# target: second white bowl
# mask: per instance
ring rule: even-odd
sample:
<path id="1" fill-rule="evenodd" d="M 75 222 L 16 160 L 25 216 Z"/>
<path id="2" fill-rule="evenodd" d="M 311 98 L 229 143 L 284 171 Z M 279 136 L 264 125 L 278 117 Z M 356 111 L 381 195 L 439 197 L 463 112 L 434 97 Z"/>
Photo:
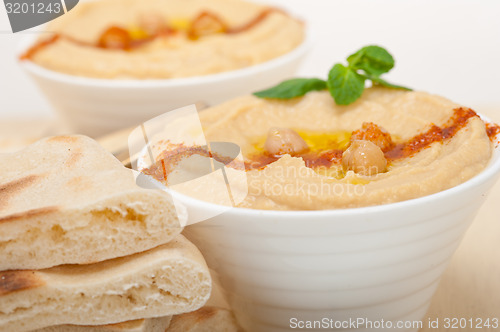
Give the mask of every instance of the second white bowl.
<path id="1" fill-rule="evenodd" d="M 134 126 L 154 117 L 179 107 L 200 102 L 211 105 L 217 104 L 237 96 L 250 93 L 267 88 L 293 76 L 302 60 L 311 46 L 310 34 L 306 32 L 306 37 L 302 44 L 287 54 L 266 62 L 242 69 L 211 75 L 177 79 L 129 80 L 95 79 L 68 75 L 46 69 L 30 61 L 20 61 L 23 67 L 33 79 L 55 109 L 68 124 L 74 132 L 96 137 L 123 128 Z M 35 41 L 31 35 L 21 43 L 19 55 Z"/>

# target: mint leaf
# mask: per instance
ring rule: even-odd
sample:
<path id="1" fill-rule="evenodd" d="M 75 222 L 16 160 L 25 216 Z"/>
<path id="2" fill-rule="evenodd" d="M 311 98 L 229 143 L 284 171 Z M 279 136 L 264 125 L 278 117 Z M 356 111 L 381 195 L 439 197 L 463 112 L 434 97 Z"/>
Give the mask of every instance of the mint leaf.
<path id="1" fill-rule="evenodd" d="M 407 91 L 413 91 L 411 90 L 413 89 L 402 86 L 390 83 L 384 80 L 379 77 L 377 77 L 369 75 L 361 75 L 363 76 L 367 79 L 371 80 L 374 85 L 379 85 L 390 88 L 406 90 Z"/>
<path id="2" fill-rule="evenodd" d="M 311 91 L 315 91 L 322 90 L 326 89 L 327 85 L 325 81 L 320 79 L 314 78 L 297 78 L 288 80 L 282 82 L 278 85 L 263 91 L 255 92 L 254 95 L 261 98 L 285 99 L 289 99 L 302 96 Z"/>
<path id="3" fill-rule="evenodd" d="M 362 95 L 364 88 L 365 78 L 352 69 L 341 64 L 337 64 L 330 70 L 327 83 L 328 89 L 335 101 L 339 105 L 347 105 L 355 101 Z"/>
<path id="4" fill-rule="evenodd" d="M 384 48 L 374 45 L 364 47 L 355 53 L 351 55 L 347 58 L 348 63 L 351 68 L 364 70 L 366 73 L 377 77 L 384 73 L 390 71 L 394 67 L 395 61 L 391 54 Z"/>
<path id="5" fill-rule="evenodd" d="M 350 55 L 347 59 L 348 66 L 339 63 L 334 65 L 330 71 L 327 81 L 315 78 L 299 78 L 287 80 L 272 88 L 254 93 L 255 96 L 262 98 L 289 99 L 302 96 L 311 91 L 328 89 L 335 101 L 339 105 L 347 105 L 352 103 L 358 99 L 362 94 L 364 90 L 366 80 L 371 80 L 373 85 L 379 85 L 390 88 L 407 90 L 412 91 L 408 88 L 390 83 L 379 77 L 393 68 L 395 63 L 394 59 L 390 53 L 382 47 L 374 45 L 370 45 L 362 48 L 358 51 Z"/>

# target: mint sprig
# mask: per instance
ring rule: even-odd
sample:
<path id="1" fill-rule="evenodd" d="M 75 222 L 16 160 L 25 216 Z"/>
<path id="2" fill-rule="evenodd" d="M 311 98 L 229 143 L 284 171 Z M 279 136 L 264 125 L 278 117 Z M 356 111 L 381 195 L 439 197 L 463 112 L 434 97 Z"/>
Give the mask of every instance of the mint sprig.
<path id="1" fill-rule="evenodd" d="M 380 75 L 388 72 L 394 67 L 395 61 L 391 54 L 388 51 L 381 47 L 372 45 L 364 47 L 355 53 L 351 55 L 347 58 L 347 62 L 349 63 L 349 67 L 353 69 L 360 69 L 371 75 L 378 77 Z"/>
<path id="2" fill-rule="evenodd" d="M 340 105 L 347 105 L 355 101 L 361 96 L 364 89 L 365 81 L 365 77 L 339 63 L 333 66 L 329 73 L 327 84 L 327 86 L 336 103 Z"/>
<path id="3" fill-rule="evenodd" d="M 367 74 L 369 75 L 361 75 L 366 79 L 371 80 L 373 84 L 378 85 L 379 85 L 390 88 L 406 90 L 407 91 L 412 91 L 412 89 L 403 86 L 390 83 L 379 77 L 374 76 Z"/>
<path id="4" fill-rule="evenodd" d="M 371 45 L 362 48 L 347 58 L 347 66 L 339 63 L 335 64 L 329 72 L 327 81 L 315 78 L 297 78 L 285 81 L 272 88 L 254 93 L 254 95 L 261 98 L 280 99 L 289 99 L 302 96 L 311 91 L 328 89 L 335 101 L 339 105 L 349 105 L 358 99 L 362 94 L 365 88 L 365 82 L 369 80 L 375 85 L 381 85 L 389 88 L 411 90 L 406 87 L 390 83 L 380 77 L 381 75 L 390 71 L 395 66 L 395 61 L 391 54 L 385 49 L 379 46 Z"/>
<path id="5" fill-rule="evenodd" d="M 327 85 L 326 81 L 320 79 L 314 78 L 296 78 L 294 79 L 286 80 L 275 86 L 269 89 L 254 93 L 257 97 L 264 98 L 285 99 L 289 99 L 302 96 L 311 91 L 318 91 L 326 89 Z"/>

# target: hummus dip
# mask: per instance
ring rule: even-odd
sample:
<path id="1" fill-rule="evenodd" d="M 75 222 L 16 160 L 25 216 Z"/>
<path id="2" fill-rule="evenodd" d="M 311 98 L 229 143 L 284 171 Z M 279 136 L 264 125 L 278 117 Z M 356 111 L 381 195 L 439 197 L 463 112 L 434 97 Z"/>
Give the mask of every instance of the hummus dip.
<path id="1" fill-rule="evenodd" d="M 201 112 L 200 117 L 207 141 L 220 141 L 233 142 L 240 146 L 244 157 L 248 186 L 248 196 L 237 206 L 256 209 L 287 210 L 309 210 L 362 207 L 396 202 L 424 196 L 450 188 L 470 179 L 483 170 L 490 160 L 494 147 L 491 139 L 499 130 L 490 130 L 475 112 L 441 97 L 422 92 L 413 92 L 383 88 L 368 88 L 358 101 L 348 106 L 337 106 L 327 91 L 311 92 L 303 97 L 285 101 L 261 99 L 253 96 L 241 97 Z M 375 170 L 371 172 L 358 167 L 360 161 L 362 166 L 374 166 Z M 149 169 L 149 174 L 155 175 L 155 165 Z M 277 146 L 275 139 L 282 140 Z"/>
<path id="2" fill-rule="evenodd" d="M 57 19 L 46 30 L 54 33 L 49 37 L 45 36 L 21 57 L 49 69 L 67 74 L 98 78 L 177 78 L 212 74 L 239 69 L 267 61 L 289 52 L 301 44 L 304 38 L 304 28 L 302 22 L 277 9 L 237 0 L 104 0 L 80 4 L 73 10 Z"/>

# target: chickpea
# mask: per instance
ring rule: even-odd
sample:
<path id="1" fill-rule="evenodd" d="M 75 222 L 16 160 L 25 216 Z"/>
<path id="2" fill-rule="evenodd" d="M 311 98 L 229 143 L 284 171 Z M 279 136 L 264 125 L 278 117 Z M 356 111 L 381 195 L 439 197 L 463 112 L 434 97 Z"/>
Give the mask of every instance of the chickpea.
<path id="1" fill-rule="evenodd" d="M 131 38 L 127 30 L 116 26 L 112 26 L 105 31 L 103 33 L 100 37 L 98 41 L 98 46 L 102 48 L 115 49 L 128 49 L 131 44 Z"/>
<path id="2" fill-rule="evenodd" d="M 142 14 L 139 18 L 139 26 L 149 35 L 154 35 L 168 28 L 167 23 L 165 18 L 158 14 L 153 12 L 146 14 Z"/>
<path id="3" fill-rule="evenodd" d="M 346 151 L 345 150 L 342 156 L 342 164 L 344 171 L 351 170 L 358 174 L 369 176 L 379 174 L 377 173 L 385 172 L 387 168 L 387 161 L 380 147 L 370 141 L 364 140 L 354 140 Z"/>
<path id="4" fill-rule="evenodd" d="M 213 14 L 205 11 L 201 13 L 192 21 L 190 29 L 188 30 L 188 34 L 189 38 L 193 39 L 197 39 L 201 37 L 218 33 L 222 33 L 227 31 L 227 27 L 218 15 Z"/>
<path id="5" fill-rule="evenodd" d="M 353 131 L 351 138 L 351 142 L 355 140 L 365 140 L 370 141 L 375 144 L 384 151 L 389 150 L 393 145 L 393 143 L 390 134 L 383 128 L 371 122 L 364 122 L 361 129 Z"/>
<path id="6" fill-rule="evenodd" d="M 308 149 L 307 143 L 302 139 L 298 133 L 291 129 L 287 128 L 271 128 L 268 132 L 267 138 L 264 147 L 267 152 L 273 155 L 279 155 L 288 154 L 292 155 L 297 154 L 304 151 Z"/>

